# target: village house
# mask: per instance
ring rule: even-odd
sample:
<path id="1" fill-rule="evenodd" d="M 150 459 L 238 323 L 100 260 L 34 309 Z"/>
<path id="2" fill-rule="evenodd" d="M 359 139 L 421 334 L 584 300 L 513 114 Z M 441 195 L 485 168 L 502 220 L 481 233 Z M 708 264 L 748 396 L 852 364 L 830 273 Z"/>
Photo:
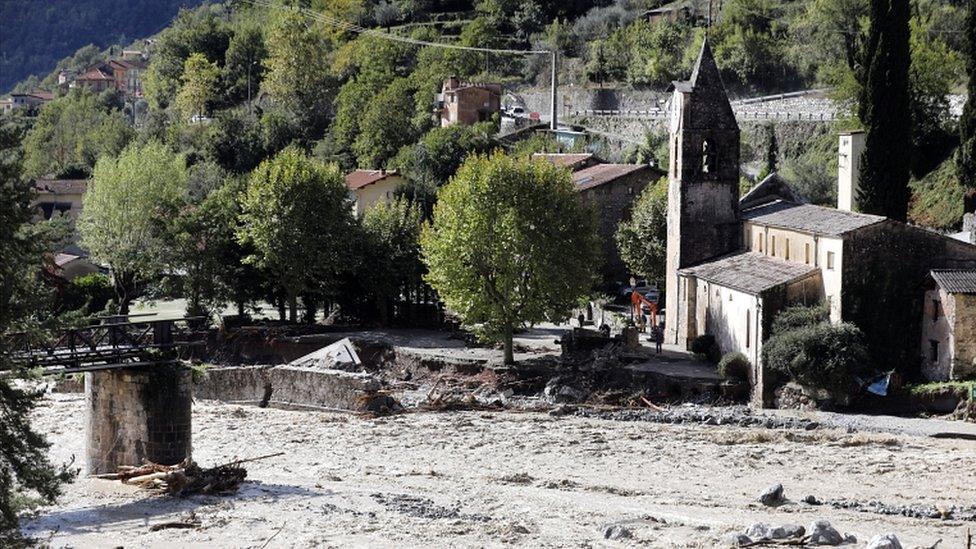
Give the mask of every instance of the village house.
<path id="1" fill-rule="evenodd" d="M 37 112 L 40 107 L 54 99 L 54 93 L 42 90 L 35 90 L 25 93 L 13 93 L 7 98 L 0 100 L 0 113 L 4 114 L 8 114 L 17 109 L 23 109 L 29 114 L 33 114 Z"/>
<path id="2" fill-rule="evenodd" d="M 923 328 L 921 346 L 922 372 L 927 380 L 938 381 L 976 379 L 976 269 L 962 270 L 933 270 L 930 274 L 926 286 L 922 324 Z"/>
<path id="3" fill-rule="evenodd" d="M 533 155 L 532 159 L 542 159 L 571 170 L 573 183 L 583 199 L 594 206 L 603 256 L 602 278 L 607 282 L 627 280 L 629 273 L 617 249 L 615 234 L 621 221 L 629 220 L 634 202 L 645 188 L 666 174 L 646 164 L 622 164 L 604 163 L 592 153 L 570 153 L 552 154 L 538 153 Z"/>
<path id="4" fill-rule="evenodd" d="M 394 192 L 397 187 L 407 183 L 406 179 L 395 170 L 369 170 L 357 169 L 345 176 L 345 183 L 354 199 L 353 213 L 360 218 L 368 208 L 380 202 L 390 203 L 394 198 Z"/>
<path id="5" fill-rule="evenodd" d="M 140 57 L 109 60 L 108 64 L 112 71 L 115 88 L 121 92 L 129 96 L 142 97 L 142 77 L 144 72 L 148 66 L 148 62 Z"/>
<path id="6" fill-rule="evenodd" d="M 35 195 L 33 206 L 45 220 L 50 219 L 56 212 L 66 216 L 74 222 L 82 210 L 84 194 L 87 188 L 88 181 L 84 179 L 58 179 L 47 177 L 34 180 Z"/>
<path id="7" fill-rule="evenodd" d="M 96 93 L 100 93 L 106 90 L 116 88 L 116 78 L 113 70 L 108 64 L 100 63 L 89 68 L 83 73 L 69 83 L 69 88 L 87 88 Z"/>
<path id="8" fill-rule="evenodd" d="M 502 85 L 495 83 L 470 83 L 462 82 L 456 77 L 451 76 L 443 83 L 441 93 L 437 95 L 437 106 L 434 113 L 439 117 L 441 128 L 456 124 L 471 125 L 480 122 L 490 120 L 493 115 L 500 113 L 501 107 Z"/>
<path id="9" fill-rule="evenodd" d="M 698 335 L 714 335 L 722 353 L 741 352 L 751 360 L 754 404 L 767 404 L 771 395 L 762 364 L 762 347 L 776 313 L 793 303 L 828 303 L 832 322 L 851 321 L 864 332 L 873 357 L 888 367 L 910 370 L 918 363 L 924 281 L 933 269 L 976 268 L 976 246 L 936 233 L 878 216 L 849 211 L 857 184 L 859 150 L 863 149 L 863 132 L 846 132 L 839 138 L 838 209 L 807 204 L 777 175 L 770 176 L 739 200 L 739 130 L 709 47 L 705 42 L 690 81 L 675 83 L 671 107 L 668 224 L 666 341 L 687 348 Z"/>

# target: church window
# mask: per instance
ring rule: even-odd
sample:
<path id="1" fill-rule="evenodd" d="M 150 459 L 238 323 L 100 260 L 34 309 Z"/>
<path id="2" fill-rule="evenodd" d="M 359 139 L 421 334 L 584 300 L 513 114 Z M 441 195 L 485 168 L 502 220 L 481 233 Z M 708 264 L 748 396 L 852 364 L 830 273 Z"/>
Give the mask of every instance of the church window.
<path id="1" fill-rule="evenodd" d="M 939 358 L 939 342 L 936 340 L 930 340 L 930 358 L 929 356 L 931 362 L 938 362 Z"/>
<path id="2" fill-rule="evenodd" d="M 702 164 L 701 169 L 702 173 L 712 173 L 715 171 L 716 163 L 716 153 L 708 140 L 707 139 L 702 142 Z"/>
<path id="3" fill-rule="evenodd" d="M 827 251 L 827 269 L 830 270 L 834 270 L 835 266 L 835 256 L 834 252 Z"/>
<path id="4" fill-rule="evenodd" d="M 810 245 L 809 243 L 805 243 L 805 261 L 804 259 L 805 264 L 809 264 L 810 262 Z"/>
<path id="5" fill-rule="evenodd" d="M 790 240 L 788 237 L 785 242 L 785 259 L 788 260 L 790 259 Z"/>
<path id="6" fill-rule="evenodd" d="M 761 253 L 763 252 L 763 234 L 757 235 L 758 252 Z"/>
<path id="7" fill-rule="evenodd" d="M 774 257 L 776 256 L 776 237 L 774 234 L 771 238 L 770 254 Z"/>
<path id="8" fill-rule="evenodd" d="M 940 309 L 941 309 L 939 300 L 933 299 L 932 302 L 932 320 L 935 321 L 940 317 Z"/>

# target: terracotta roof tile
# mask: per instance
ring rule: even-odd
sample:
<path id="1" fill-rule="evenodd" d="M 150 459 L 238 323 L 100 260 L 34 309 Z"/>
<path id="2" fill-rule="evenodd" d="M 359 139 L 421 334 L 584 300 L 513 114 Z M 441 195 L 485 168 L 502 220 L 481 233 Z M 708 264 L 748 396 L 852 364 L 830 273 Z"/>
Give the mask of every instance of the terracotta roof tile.
<path id="1" fill-rule="evenodd" d="M 576 186 L 578 191 L 588 190 L 641 170 L 651 170 L 651 166 L 639 164 L 599 164 L 576 171 L 572 175 L 573 182 Z"/>
<path id="2" fill-rule="evenodd" d="M 357 190 L 375 183 L 388 177 L 399 175 L 396 170 L 389 171 L 385 170 L 355 170 L 345 176 L 345 182 L 347 187 L 351 190 Z"/>
<path id="3" fill-rule="evenodd" d="M 784 284 L 807 277 L 820 269 L 814 266 L 777 259 L 755 252 L 743 252 L 679 270 L 679 275 L 690 275 L 715 284 L 755 295 Z"/>

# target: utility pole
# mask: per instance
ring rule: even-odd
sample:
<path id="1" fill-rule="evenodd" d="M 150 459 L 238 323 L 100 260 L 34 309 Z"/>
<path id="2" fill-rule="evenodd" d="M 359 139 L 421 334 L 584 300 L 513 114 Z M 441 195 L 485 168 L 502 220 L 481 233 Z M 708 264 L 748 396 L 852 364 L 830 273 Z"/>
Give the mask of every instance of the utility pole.
<path id="1" fill-rule="evenodd" d="M 551 98 L 550 128 L 553 132 L 558 128 L 557 115 L 557 51 L 553 50 L 551 53 Z"/>

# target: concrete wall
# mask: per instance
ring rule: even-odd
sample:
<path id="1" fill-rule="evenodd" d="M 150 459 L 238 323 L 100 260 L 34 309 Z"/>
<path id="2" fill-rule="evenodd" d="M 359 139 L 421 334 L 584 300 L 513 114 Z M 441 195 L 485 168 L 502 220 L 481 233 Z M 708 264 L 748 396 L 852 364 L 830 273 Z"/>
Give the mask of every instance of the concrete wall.
<path id="1" fill-rule="evenodd" d="M 399 175 L 391 175 L 371 184 L 354 191 L 356 199 L 354 206 L 354 213 L 357 217 L 361 217 L 368 208 L 380 202 L 390 203 L 393 200 L 396 187 L 407 182 L 405 178 Z"/>
<path id="2" fill-rule="evenodd" d="M 169 465 L 178 463 L 191 455 L 191 377 L 189 369 L 176 365 L 158 365 L 139 368 L 90 372 L 85 374 L 87 473 L 92 474 L 115 472 L 120 465 L 140 465 L 147 461 Z"/>

